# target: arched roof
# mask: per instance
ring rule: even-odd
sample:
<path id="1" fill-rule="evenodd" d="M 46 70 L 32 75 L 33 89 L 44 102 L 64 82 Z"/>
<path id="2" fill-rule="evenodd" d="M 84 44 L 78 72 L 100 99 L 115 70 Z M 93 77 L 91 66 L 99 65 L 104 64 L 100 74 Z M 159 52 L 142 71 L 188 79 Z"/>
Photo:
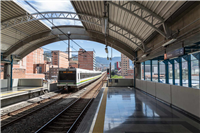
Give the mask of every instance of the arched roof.
<path id="1" fill-rule="evenodd" d="M 112 1 L 71 1 L 72 4 L 76 11 L 76 13 L 68 12 L 64 11 L 60 12 L 57 11 L 53 12 L 43 12 L 42 14 L 49 19 L 64 19 L 77 20 L 82 21 L 83 27 L 75 26 L 61 26 L 60 28 L 63 30 L 78 30 L 72 33 L 72 39 L 81 39 L 90 40 L 98 42 L 105 44 L 105 34 L 107 39 L 108 45 L 112 45 L 112 47 L 121 52 L 127 56 L 133 61 L 136 51 L 141 50 L 145 53 L 145 41 L 154 31 L 162 35 L 166 39 L 170 38 L 170 31 L 165 22 L 170 16 L 172 14 L 180 7 L 184 4 L 184 1 L 120 1 L 116 2 Z M 50 28 L 40 21 L 38 21 L 44 19 L 39 13 L 31 14 L 27 13 L 26 10 L 21 7 L 12 1 L 1 1 L 1 21 L 2 51 L 5 57 L 11 54 L 17 55 L 22 58 L 29 53 L 35 49 L 42 46 L 52 42 L 63 40 L 67 39 L 67 37 L 57 32 L 55 28 Z M 55 32 L 57 34 L 51 34 Z"/>

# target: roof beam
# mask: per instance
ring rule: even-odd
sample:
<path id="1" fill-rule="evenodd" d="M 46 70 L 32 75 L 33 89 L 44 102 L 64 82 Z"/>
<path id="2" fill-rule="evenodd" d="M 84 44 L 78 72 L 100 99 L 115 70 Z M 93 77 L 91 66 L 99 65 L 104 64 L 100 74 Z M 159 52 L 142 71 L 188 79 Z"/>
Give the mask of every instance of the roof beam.
<path id="1" fill-rule="evenodd" d="M 148 12 L 151 18 L 151 21 L 149 21 L 146 19 L 144 18 L 147 17 L 142 14 L 144 13 L 138 14 L 133 10 L 131 5 L 130 6 L 130 8 L 129 9 L 124 7 L 124 6 L 128 4 L 134 4 L 132 3 L 127 2 L 126 4 L 122 6 L 120 4 L 109 1 L 108 2 L 109 4 L 113 4 L 112 5 L 117 7 L 120 8 L 120 9 L 125 11 L 131 14 L 132 15 L 133 15 L 149 26 L 155 30 L 164 37 L 167 38 L 169 37 L 161 30 L 155 26 L 157 23 L 155 25 L 155 18 L 154 20 L 155 16 L 152 14 L 151 13 L 153 12 Z M 141 10 L 142 13 L 143 11 L 143 9 L 139 7 L 140 8 L 136 10 Z M 148 8 L 144 9 L 147 10 L 147 9 Z"/>
<path id="2" fill-rule="evenodd" d="M 157 19 L 163 23 L 164 23 L 164 19 L 160 16 L 149 9 L 141 4 L 135 1 L 130 1 L 130 3 L 135 5 L 142 9 L 143 10 L 144 10 Z"/>
<path id="3" fill-rule="evenodd" d="M 55 12 L 49 11 L 51 12 L 41 12 L 41 14 L 38 13 L 28 14 L 14 18 L 1 22 L 1 30 L 3 30 L 10 27 L 16 26 L 16 25 L 32 21 L 41 20 L 45 20 L 44 15 L 47 19 L 51 20 L 56 19 L 65 19 L 79 21 L 85 22 L 101 26 L 101 18 L 95 17 L 90 15 L 78 13 L 73 12 L 69 12 L 53 11 Z M 81 16 L 85 18 L 86 19 L 80 19 L 79 16 Z M 91 21 L 88 21 L 89 20 Z"/>
<path id="4" fill-rule="evenodd" d="M 116 33 L 121 35 L 122 36 L 133 43 L 144 52 L 144 49 L 138 44 L 142 44 L 143 47 L 143 42 L 141 38 L 140 38 L 136 35 L 135 35 L 129 31 L 126 30 L 118 25 L 111 22 L 110 21 L 111 26 L 109 26 L 109 30 L 110 30 Z M 133 41 L 132 36 L 136 37 L 135 38 Z M 140 42 L 137 42 L 138 41 Z"/>
<path id="5" fill-rule="evenodd" d="M 121 52 L 131 59 L 132 61 L 134 58 L 134 51 L 130 49 L 127 45 L 120 41 L 115 38 L 109 37 L 108 35 L 108 44 L 112 45 L 112 47 Z M 36 49 L 43 46 L 48 44 L 51 43 L 55 42 L 60 41 L 60 39 L 58 38 L 50 38 L 52 39 L 45 40 L 41 42 L 39 42 L 30 46 L 27 48 L 23 50 L 19 53 L 20 58 L 23 58 L 24 57 Z M 88 33 L 84 38 L 82 35 L 82 39 L 86 38 L 86 40 L 90 40 L 102 43 L 104 44 L 105 43 L 104 38 L 104 34 L 90 31 L 88 31 Z M 67 40 L 68 39 L 67 37 L 63 35 L 61 38 L 61 40 Z M 76 38 L 81 36 L 77 36 L 74 38 L 72 36 L 72 39 L 77 39 L 79 38 Z"/>

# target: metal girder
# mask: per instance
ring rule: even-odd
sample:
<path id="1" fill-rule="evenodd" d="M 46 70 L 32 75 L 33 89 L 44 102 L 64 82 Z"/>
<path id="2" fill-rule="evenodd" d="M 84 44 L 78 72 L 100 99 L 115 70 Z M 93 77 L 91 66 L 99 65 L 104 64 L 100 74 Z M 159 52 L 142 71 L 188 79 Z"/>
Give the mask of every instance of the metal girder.
<path id="1" fill-rule="evenodd" d="M 50 20 L 57 19 L 67 19 L 72 20 L 81 21 L 97 25 L 101 26 L 101 18 L 96 17 L 85 14 L 78 13 L 72 12 L 60 12 L 62 11 L 57 12 L 53 11 L 55 12 L 41 12 L 41 14 L 37 13 L 29 14 L 21 16 L 1 22 L 1 30 L 3 30 L 7 28 L 15 26 L 19 24 L 21 24 L 27 22 L 39 20 L 44 20 L 45 18 L 43 16 Z M 85 17 L 83 18 L 85 19 L 81 19 L 77 16 L 82 16 L 82 18 Z"/>
<path id="2" fill-rule="evenodd" d="M 149 15 L 151 15 L 163 23 L 164 23 L 164 19 L 160 16 L 149 9 L 141 4 L 135 1 L 131 1 L 129 2 L 135 5 L 145 11 L 149 13 Z"/>
<path id="3" fill-rule="evenodd" d="M 168 36 L 163 31 L 156 27 L 157 26 L 162 24 L 164 23 L 163 19 L 162 21 L 160 20 L 161 18 L 150 10 L 141 5 L 140 6 L 137 2 L 137 4 L 134 2 L 126 2 L 125 4 L 121 5 L 120 2 L 115 3 L 110 1 L 108 1 L 109 4 L 113 4 L 112 5 L 117 7 L 133 15 L 142 21 L 146 24 L 151 27 L 163 36 L 163 37 L 168 38 Z M 142 12 L 139 14 L 135 12 L 137 11 L 139 10 Z M 143 13 L 145 12 L 146 14 Z M 135 6 L 132 6 L 133 5 Z"/>
<path id="4" fill-rule="evenodd" d="M 145 51 L 145 47 L 143 41 L 140 37 L 126 29 L 121 26 L 118 26 L 120 25 L 113 23 L 115 22 L 109 22 L 109 30 L 110 30 L 119 34 L 127 39 L 133 43 L 139 47 L 137 48 L 140 48 L 143 52 Z M 139 45 L 141 44 L 143 47 L 143 48 Z"/>
<path id="5" fill-rule="evenodd" d="M 44 31 L 45 32 L 41 33 L 35 34 L 29 37 L 22 41 L 17 42 L 16 45 L 9 49 L 9 55 L 14 53 L 22 58 L 34 50 L 44 45 L 54 42 L 68 39 L 66 36 L 61 34 L 56 28 L 52 28 L 52 31 Z M 81 26 L 60 26 L 59 28 L 63 31 L 67 33 L 70 29 L 71 35 L 72 33 L 71 38 L 74 39 L 91 40 L 105 44 L 104 43 L 104 34 L 99 32 L 98 33 L 94 31 L 87 31 Z M 110 36 L 108 36 L 108 44 L 112 44 L 113 48 L 123 53 L 128 57 L 131 59 L 133 59 L 134 55 L 134 51 L 126 44 L 117 39 Z M 44 40 L 37 43 L 31 43 L 39 39 Z M 60 35 L 54 38 L 46 38 L 49 36 L 53 36 L 54 35 Z M 29 47 L 25 47 L 27 48 L 23 49 L 24 48 L 19 46 L 23 45 L 23 46 L 27 45 L 27 43 Z M 51 32 L 52 32 L 54 34 L 52 35 Z M 8 50 L 7 53 L 8 55 Z"/>
<path id="6" fill-rule="evenodd" d="M 122 43 L 109 37 L 108 38 L 108 44 L 112 44 L 113 48 L 114 48 L 119 51 L 123 53 L 125 55 L 131 59 L 133 59 L 133 57 L 134 57 L 132 52 L 126 45 L 122 45 Z M 19 53 L 20 58 L 23 58 L 24 57 L 36 49 L 43 46 L 48 44 L 51 43 L 56 42 L 61 40 L 58 38 L 51 38 L 53 39 L 45 40 L 42 42 L 40 42 L 31 46 Z M 104 43 L 104 35 L 100 33 L 99 34 L 92 32 L 88 33 L 93 35 L 92 36 L 90 39 L 88 37 L 90 36 L 85 36 L 86 38 L 86 40 L 96 41 L 97 42 L 105 44 Z M 65 36 L 63 36 L 63 38 L 60 39 L 63 40 L 69 39 Z M 72 38 L 75 39 L 79 39 L 77 38 Z M 82 37 L 81 39 L 83 39 Z M 126 51 L 125 49 L 126 47 Z"/>

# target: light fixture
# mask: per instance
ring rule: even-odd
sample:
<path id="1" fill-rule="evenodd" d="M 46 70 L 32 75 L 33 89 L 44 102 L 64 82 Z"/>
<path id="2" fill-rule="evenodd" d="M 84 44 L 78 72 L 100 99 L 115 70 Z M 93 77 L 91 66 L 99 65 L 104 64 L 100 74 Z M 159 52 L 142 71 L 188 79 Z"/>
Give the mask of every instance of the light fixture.
<path id="1" fill-rule="evenodd" d="M 106 45 L 105 52 L 108 53 L 108 49 Z"/>
<path id="2" fill-rule="evenodd" d="M 141 56 L 142 58 L 146 57 L 146 54 L 145 54 Z"/>
<path id="3" fill-rule="evenodd" d="M 172 39 L 168 41 L 162 45 L 164 47 L 176 41 L 178 39 Z"/>

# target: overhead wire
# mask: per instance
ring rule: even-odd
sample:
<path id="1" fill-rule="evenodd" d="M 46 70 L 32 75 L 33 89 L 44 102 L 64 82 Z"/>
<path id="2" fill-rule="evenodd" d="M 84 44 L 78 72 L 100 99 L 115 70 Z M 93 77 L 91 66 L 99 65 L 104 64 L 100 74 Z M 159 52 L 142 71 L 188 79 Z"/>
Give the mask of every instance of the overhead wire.
<path id="1" fill-rule="evenodd" d="M 27 1 L 27 0 L 24 1 L 32 8 L 36 11 L 44 18 L 56 28 L 63 34 L 69 38 L 67 39 L 71 39 L 75 44 L 81 48 L 86 52 L 94 59 L 95 58 L 91 55 L 82 47 L 72 39 L 58 27 L 55 25 L 53 24 L 55 23 L 53 23 L 40 12 L 33 6 L 28 2 Z M 59 36 L 58 38 L 60 39 Z M 95 61 L 97 62 L 96 59 Z M 100 64 L 102 65 L 101 62 Z M 56 34 L 56 36 L 57 36 L 57 35 Z M 99 63 L 99 62 L 98 61 L 98 63 Z M 103 64 L 103 66 L 104 66 L 104 65 Z"/>

